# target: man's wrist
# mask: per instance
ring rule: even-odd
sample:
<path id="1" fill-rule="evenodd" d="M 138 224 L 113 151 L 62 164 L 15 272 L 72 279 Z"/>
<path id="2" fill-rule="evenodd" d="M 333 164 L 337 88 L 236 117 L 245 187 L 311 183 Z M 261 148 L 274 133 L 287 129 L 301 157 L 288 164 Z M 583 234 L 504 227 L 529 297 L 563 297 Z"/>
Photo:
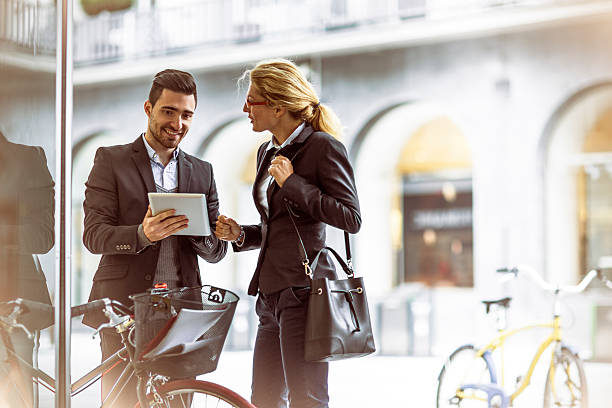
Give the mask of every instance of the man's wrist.
<path id="1" fill-rule="evenodd" d="M 245 232 L 243 227 L 241 225 L 240 227 L 240 231 L 239 235 L 236 239 L 231 242 L 234 243 L 239 247 L 240 247 L 244 244 L 245 236 Z"/>
<path id="2" fill-rule="evenodd" d="M 138 227 L 137 233 L 138 239 L 139 249 L 143 249 L 151 245 L 155 244 L 153 241 L 149 240 L 145 233 L 144 232 L 144 228 L 142 223 Z"/>

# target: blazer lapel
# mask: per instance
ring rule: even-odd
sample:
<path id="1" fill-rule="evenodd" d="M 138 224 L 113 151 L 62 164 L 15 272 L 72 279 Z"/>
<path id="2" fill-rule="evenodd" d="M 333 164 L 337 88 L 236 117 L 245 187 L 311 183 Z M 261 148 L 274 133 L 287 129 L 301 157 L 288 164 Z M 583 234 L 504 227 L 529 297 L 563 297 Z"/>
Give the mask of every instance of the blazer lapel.
<path id="1" fill-rule="evenodd" d="M 294 158 L 298 156 L 301 150 L 304 145 L 304 143 L 313 131 L 312 127 L 307 124 L 300 134 L 288 145 L 280 149 L 277 153 L 277 155 L 281 155 L 287 157 L 293 163 Z M 278 184 L 273 180 L 268 187 L 267 191 L 267 195 L 268 203 L 270 203 L 272 195 L 276 192 L 279 188 Z"/>
<path id="2" fill-rule="evenodd" d="M 132 158 L 139 172 L 148 192 L 156 192 L 155 182 L 154 180 L 149 157 L 141 135 L 132 143 L 133 151 Z"/>
<path id="3" fill-rule="evenodd" d="M 256 175 L 252 191 L 254 202 L 258 211 L 263 219 L 267 220 L 268 216 L 266 212 L 259 202 L 258 191 L 258 187 L 261 182 L 268 174 L 267 168 L 274 150 L 269 151 L 265 149 L 267 143 L 261 146 L 258 152 L 258 161 L 257 159 L 258 166 Z"/>
<path id="4" fill-rule="evenodd" d="M 264 177 L 268 176 L 268 166 L 273 152 L 265 150 L 267 143 L 261 146 L 258 152 L 258 167 L 252 193 L 256 207 L 263 220 L 267 222 L 268 218 L 268 215 L 260 204 L 258 197 L 258 187 Z M 277 153 L 286 157 L 291 161 L 298 156 L 306 140 L 314 132 L 311 126 L 307 124 L 300 134 L 294 139 L 292 143 L 277 151 Z M 268 204 L 270 209 L 273 194 L 279 189 L 278 185 L 273 179 L 266 191 Z"/>
<path id="5" fill-rule="evenodd" d="M 268 207 L 270 207 L 270 205 L 273 193 L 278 189 L 278 186 L 275 180 L 273 179 L 271 179 L 267 189 L 266 192 L 268 204 Z"/>
<path id="6" fill-rule="evenodd" d="M 182 150 L 179 150 L 178 159 L 178 166 L 179 170 L 178 175 L 178 192 L 189 192 L 191 178 L 193 165 L 186 159 L 185 155 Z"/>

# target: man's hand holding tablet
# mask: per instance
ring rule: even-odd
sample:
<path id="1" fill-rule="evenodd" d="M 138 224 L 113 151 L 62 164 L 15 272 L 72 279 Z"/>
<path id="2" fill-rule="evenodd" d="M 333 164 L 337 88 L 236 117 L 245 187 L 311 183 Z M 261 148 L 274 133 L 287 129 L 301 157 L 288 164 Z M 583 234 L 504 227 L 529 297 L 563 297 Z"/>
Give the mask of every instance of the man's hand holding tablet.
<path id="1" fill-rule="evenodd" d="M 153 241 L 147 232 L 150 232 L 153 238 L 159 240 L 171 235 L 204 236 L 211 236 L 211 231 L 205 194 L 197 193 L 148 193 L 149 203 L 149 209 L 145 218 L 149 225 L 147 230 L 143 220 L 143 230 L 148 238 Z"/>
<path id="2" fill-rule="evenodd" d="M 163 211 L 154 216 L 153 216 L 150 204 L 142 223 L 143 227 L 143 231 L 146 236 L 152 243 L 163 239 L 171 235 L 187 228 L 189 220 L 185 215 L 175 215 L 176 211 L 177 210 L 171 209 Z"/>

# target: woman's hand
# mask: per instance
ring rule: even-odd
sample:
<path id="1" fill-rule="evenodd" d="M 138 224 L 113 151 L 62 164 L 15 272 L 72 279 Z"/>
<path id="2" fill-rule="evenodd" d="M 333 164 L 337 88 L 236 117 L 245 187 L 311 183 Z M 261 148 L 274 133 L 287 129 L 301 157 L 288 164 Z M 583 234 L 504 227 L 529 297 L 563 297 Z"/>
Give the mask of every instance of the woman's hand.
<path id="1" fill-rule="evenodd" d="M 282 187 L 287 178 L 294 172 L 292 164 L 290 160 L 282 155 L 278 155 L 272 160 L 268 170 L 270 175 L 274 178 L 277 184 Z"/>
<path id="2" fill-rule="evenodd" d="M 227 241 L 235 241 L 240 235 L 241 230 L 239 225 L 236 221 L 231 218 L 227 217 L 223 215 L 219 215 L 216 223 L 215 234 L 219 239 Z"/>

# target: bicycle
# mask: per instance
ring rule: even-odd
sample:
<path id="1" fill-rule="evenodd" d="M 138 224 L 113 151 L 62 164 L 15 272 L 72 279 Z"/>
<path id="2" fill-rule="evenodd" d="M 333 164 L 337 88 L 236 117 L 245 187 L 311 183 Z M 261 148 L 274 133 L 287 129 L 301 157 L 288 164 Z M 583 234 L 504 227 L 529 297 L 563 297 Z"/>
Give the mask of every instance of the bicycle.
<path id="1" fill-rule="evenodd" d="M 554 295 L 553 317 L 551 321 L 529 325 L 507 330 L 505 317 L 511 301 L 509 297 L 484 302 L 487 314 L 493 307 L 504 312 L 503 318 L 498 318 L 497 335 L 485 346 L 479 348 L 471 344 L 463 345 L 450 354 L 439 373 L 436 401 L 437 408 L 478 406 L 482 407 L 485 402 L 489 408 L 506 408 L 512 405 L 514 400 L 523 392 L 530 383 L 534 369 L 547 348 L 553 345 L 544 391 L 544 407 L 575 407 L 586 408 L 588 404 L 587 384 L 582 360 L 572 347 L 564 343 L 561 330 L 560 299 L 563 295 L 581 293 L 597 276 L 607 287 L 612 289 L 612 284 L 599 269 L 592 269 L 578 285 L 558 286 L 546 282 L 529 266 L 520 266 L 511 269 L 503 268 L 496 271 L 513 275 L 524 274 L 544 290 Z M 541 342 L 524 375 L 517 378 L 517 389 L 508 395 L 504 388 L 504 368 L 503 361 L 504 345 L 507 339 L 521 332 L 528 331 L 537 328 L 551 329 L 548 337 Z M 501 384 L 493 359 L 492 353 L 499 349 L 501 356 Z"/>
<path id="2" fill-rule="evenodd" d="M 207 286 L 150 292 L 133 296 L 135 312 L 119 302 L 105 298 L 71 308 L 71 316 L 76 317 L 89 312 L 102 311 L 109 321 L 97 328 L 96 333 L 103 329 L 113 329 L 121 336 L 124 347 L 70 385 L 72 397 L 100 379 L 103 374 L 122 361 L 128 362 L 108 395 L 101 404 L 101 408 L 112 407 L 120 393 L 132 377 L 136 374 L 138 403 L 134 407 L 164 408 L 173 407 L 218 407 L 255 408 L 252 404 L 230 389 L 214 383 L 190 378 L 216 369 L 220 353 L 239 298 L 231 291 Z M 9 335 L 12 330 L 22 330 L 31 338 L 33 330 L 23 325 L 19 320 L 27 313 L 35 313 L 45 316 L 53 313 L 52 306 L 22 299 L 16 299 L 9 302 L 0 303 L 0 345 L 5 347 L 8 366 L 17 371 L 24 370 L 33 382 L 55 392 L 55 381 L 50 375 L 22 360 L 15 352 Z M 24 407 L 34 406 L 27 385 L 23 382 L 21 375 L 8 376 L 10 384 L 21 398 Z"/>

